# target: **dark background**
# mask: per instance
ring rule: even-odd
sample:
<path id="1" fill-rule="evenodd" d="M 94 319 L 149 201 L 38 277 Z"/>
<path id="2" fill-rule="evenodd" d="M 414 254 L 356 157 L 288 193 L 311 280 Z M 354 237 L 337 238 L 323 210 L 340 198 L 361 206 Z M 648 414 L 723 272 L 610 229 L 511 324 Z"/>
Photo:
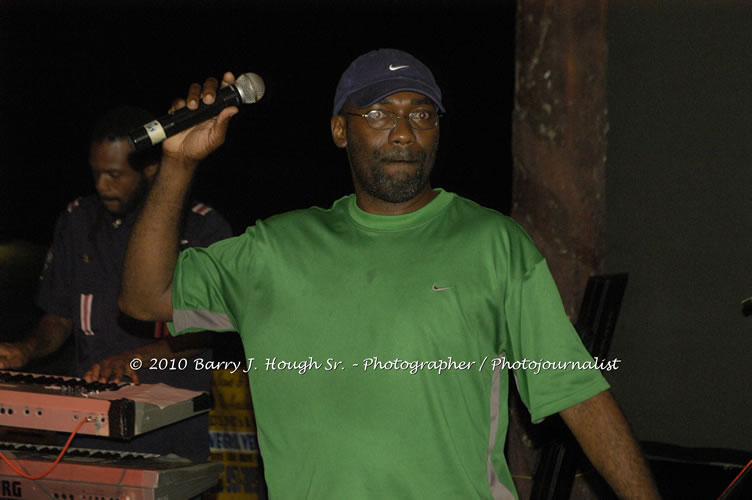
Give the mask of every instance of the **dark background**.
<path id="1" fill-rule="evenodd" d="M 0 32 L 2 63 L 0 110 L 5 131 L 0 145 L 6 234 L 31 241 L 48 243 L 56 215 L 76 196 L 94 191 L 88 170 L 88 136 L 92 121 L 110 107 L 126 103 L 141 106 L 161 117 L 174 98 L 184 96 L 189 84 L 227 71 L 259 73 L 268 87 L 264 98 L 235 117 L 225 146 L 205 162 L 195 184 L 194 195 L 222 211 L 238 233 L 257 219 L 286 210 L 314 205 L 329 206 L 333 200 L 352 191 L 345 154 L 333 145 L 328 128 L 334 91 L 340 75 L 354 57 L 374 48 L 395 47 L 414 53 L 431 67 L 445 95 L 446 118 L 442 123 L 442 145 L 434 183 L 503 211 L 508 211 L 511 185 L 510 132 L 513 80 L 514 3 L 475 0 L 402 3 L 379 1 L 358 8 L 356 3 L 337 2 L 320 6 L 297 1 L 278 8 L 274 2 L 121 2 L 119 7 L 100 7 L 101 2 L 66 2 L 66 7 L 54 7 L 42 2 L 8 2 L 2 4 Z"/>
<path id="2" fill-rule="evenodd" d="M 630 279 L 610 353 L 623 359 L 622 367 L 608 377 L 637 434 L 643 439 L 698 447 L 752 449 L 752 317 L 743 317 L 741 300 L 752 295 L 752 85 L 752 2 L 745 0 L 614 0 L 609 3 L 609 141 L 607 167 L 606 265 L 610 272 L 629 271 Z"/>

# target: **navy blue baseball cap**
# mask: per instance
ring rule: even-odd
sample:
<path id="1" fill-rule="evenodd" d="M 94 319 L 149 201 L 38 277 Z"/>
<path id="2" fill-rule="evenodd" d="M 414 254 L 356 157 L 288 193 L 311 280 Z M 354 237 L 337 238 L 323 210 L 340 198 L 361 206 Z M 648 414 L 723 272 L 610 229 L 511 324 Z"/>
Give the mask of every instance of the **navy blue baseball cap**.
<path id="1" fill-rule="evenodd" d="M 353 61 L 341 77 L 336 90 L 334 101 L 333 115 L 338 115 L 348 98 L 354 105 L 360 108 L 367 107 L 394 93 L 405 91 L 413 91 L 431 98 L 441 111 L 445 111 L 441 101 L 442 94 L 429 68 L 413 56 L 403 51 L 394 49 L 378 49 L 360 56 Z"/>

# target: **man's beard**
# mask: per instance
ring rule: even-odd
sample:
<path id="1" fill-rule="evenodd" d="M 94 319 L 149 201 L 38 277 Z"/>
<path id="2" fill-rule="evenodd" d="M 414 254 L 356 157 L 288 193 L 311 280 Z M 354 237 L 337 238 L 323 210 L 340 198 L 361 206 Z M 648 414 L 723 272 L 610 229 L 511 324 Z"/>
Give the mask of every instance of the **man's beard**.
<path id="1" fill-rule="evenodd" d="M 105 209 L 113 215 L 113 216 L 120 217 L 124 216 L 138 209 L 145 198 L 149 188 L 149 184 L 145 178 L 142 178 L 134 189 L 132 195 L 128 200 L 118 197 L 103 198 L 99 195 L 100 201 L 104 202 L 107 201 L 114 201 L 118 203 L 117 208 L 111 209 L 105 205 Z"/>
<path id="2" fill-rule="evenodd" d="M 348 148 L 348 154 L 355 182 L 370 195 L 375 198 L 390 203 L 402 203 L 411 200 L 420 194 L 428 185 L 438 143 L 436 143 L 432 151 L 397 151 L 386 153 L 375 151 L 369 154 L 356 143 L 354 147 Z M 417 167 L 408 172 L 401 172 L 391 175 L 386 172 L 385 164 L 391 162 L 410 162 Z"/>

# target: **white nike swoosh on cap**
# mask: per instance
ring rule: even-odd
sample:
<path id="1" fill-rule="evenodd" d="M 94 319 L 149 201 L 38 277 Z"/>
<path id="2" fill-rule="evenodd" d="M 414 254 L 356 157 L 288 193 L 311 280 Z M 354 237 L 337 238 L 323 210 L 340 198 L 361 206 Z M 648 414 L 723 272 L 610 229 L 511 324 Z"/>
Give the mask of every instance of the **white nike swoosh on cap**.
<path id="1" fill-rule="evenodd" d="M 395 66 L 392 64 L 389 65 L 389 70 L 391 71 L 395 71 L 401 69 L 403 69 L 409 67 L 408 65 Z"/>

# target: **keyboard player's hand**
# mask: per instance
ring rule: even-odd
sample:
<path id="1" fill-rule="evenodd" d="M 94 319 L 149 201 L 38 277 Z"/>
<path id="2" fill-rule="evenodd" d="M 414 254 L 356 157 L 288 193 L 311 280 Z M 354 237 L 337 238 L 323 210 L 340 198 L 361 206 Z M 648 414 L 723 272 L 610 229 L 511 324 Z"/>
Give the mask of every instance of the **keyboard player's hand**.
<path id="1" fill-rule="evenodd" d="M 108 382 L 119 383 L 126 382 L 128 378 L 132 383 L 136 384 L 140 383 L 137 370 L 132 369 L 135 365 L 133 360 L 136 358 L 143 360 L 140 356 L 128 352 L 106 358 L 96 363 L 84 374 L 83 378 L 89 382 Z"/>
<path id="2" fill-rule="evenodd" d="M 0 369 L 11 369 L 20 368 L 27 364 L 30 359 L 30 353 L 25 344 L 21 342 L 16 342 L 12 343 L 0 343 Z"/>

